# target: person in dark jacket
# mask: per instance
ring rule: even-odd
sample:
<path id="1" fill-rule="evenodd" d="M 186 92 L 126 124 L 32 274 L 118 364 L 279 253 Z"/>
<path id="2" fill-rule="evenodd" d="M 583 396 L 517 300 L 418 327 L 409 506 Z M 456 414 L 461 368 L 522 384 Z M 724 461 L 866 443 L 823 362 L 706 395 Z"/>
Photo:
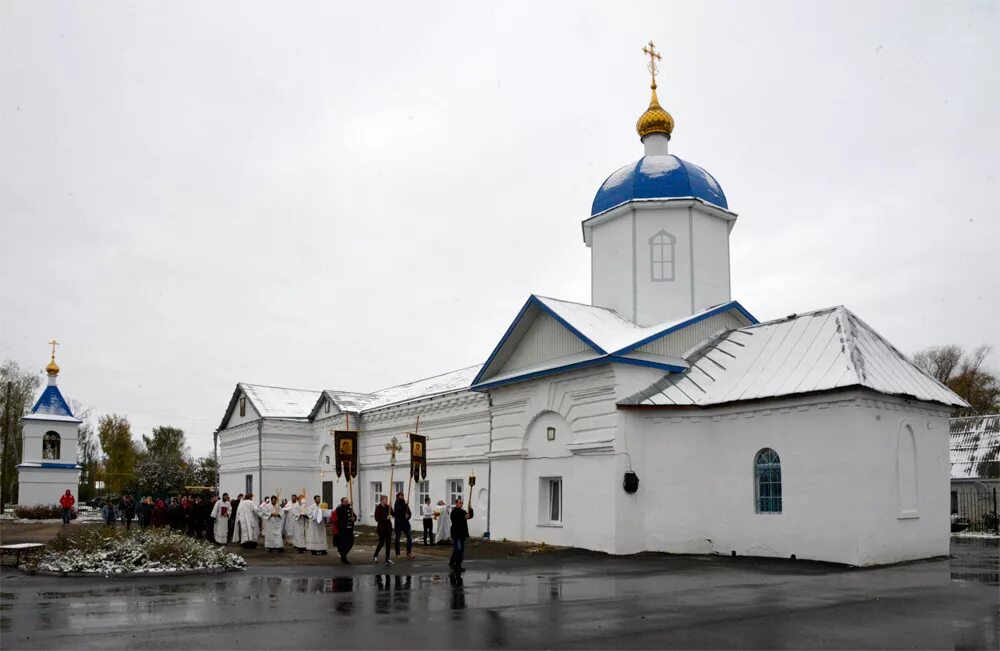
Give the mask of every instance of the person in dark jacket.
<path id="1" fill-rule="evenodd" d="M 209 518 L 210 508 L 207 501 L 200 496 L 194 498 L 194 503 L 192 509 L 192 527 L 194 535 L 197 539 L 203 538 L 206 526 L 206 523 Z"/>
<path id="2" fill-rule="evenodd" d="M 467 521 L 473 517 L 473 510 L 470 508 L 468 512 L 464 510 L 462 497 L 458 497 L 455 502 L 455 506 L 452 510 L 450 515 L 451 525 L 451 536 L 453 544 L 453 551 L 449 565 L 457 572 L 464 572 L 465 570 L 462 566 L 464 558 L 465 544 L 466 540 L 469 536 L 468 523 Z"/>
<path id="3" fill-rule="evenodd" d="M 141 528 L 148 528 L 152 523 L 153 505 L 151 497 L 147 496 L 141 500 L 138 506 L 138 521 Z"/>
<path id="4" fill-rule="evenodd" d="M 407 541 L 407 552 L 406 557 L 412 560 L 412 537 L 410 521 L 412 514 L 404 498 L 404 493 L 400 491 L 397 495 L 393 510 L 395 533 L 395 552 L 398 558 L 401 554 L 401 535 L 405 534 Z"/>
<path id="5" fill-rule="evenodd" d="M 230 515 L 228 523 L 228 538 L 230 541 L 234 540 L 235 523 L 236 521 L 235 514 L 241 501 L 245 495 L 241 493 L 235 499 L 231 501 L 230 506 L 231 507 L 229 511 Z"/>
<path id="6" fill-rule="evenodd" d="M 136 515 L 136 506 L 132 495 L 126 495 L 124 499 L 122 511 L 122 517 L 125 523 L 127 530 L 130 529 L 131 523 Z"/>
<path id="7" fill-rule="evenodd" d="M 107 500 L 105 505 L 102 510 L 102 516 L 106 525 L 110 526 L 114 526 L 116 522 L 117 516 L 116 510 L 112 500 Z"/>
<path id="8" fill-rule="evenodd" d="M 388 496 L 382 495 L 380 498 L 380 503 L 375 507 L 374 518 L 377 524 L 378 544 L 375 550 L 373 562 L 378 563 L 378 553 L 384 545 L 386 552 L 386 564 L 391 566 L 392 562 L 390 557 L 391 547 L 391 536 L 392 532 L 391 511 L 388 502 Z"/>
<path id="9" fill-rule="evenodd" d="M 333 521 L 334 534 L 333 539 L 343 564 L 350 564 L 347 555 L 353 547 L 355 539 L 354 530 L 354 524 L 357 518 L 347 497 L 341 499 L 340 504 L 334 512 Z"/>

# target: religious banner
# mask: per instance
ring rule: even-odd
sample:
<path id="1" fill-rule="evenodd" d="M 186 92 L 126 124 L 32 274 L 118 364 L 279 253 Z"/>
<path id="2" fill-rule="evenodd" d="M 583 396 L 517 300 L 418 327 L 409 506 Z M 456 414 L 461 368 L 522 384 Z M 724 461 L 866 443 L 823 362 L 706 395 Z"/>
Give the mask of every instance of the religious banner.
<path id="1" fill-rule="evenodd" d="M 411 476 L 414 480 L 419 481 L 426 478 L 427 474 L 426 467 L 426 435 L 410 434 L 410 452 Z"/>
<path id="2" fill-rule="evenodd" d="M 350 478 L 356 478 L 358 471 L 358 453 L 357 449 L 358 437 L 358 431 L 334 431 L 335 443 L 335 468 L 338 478 L 344 473 Z"/>

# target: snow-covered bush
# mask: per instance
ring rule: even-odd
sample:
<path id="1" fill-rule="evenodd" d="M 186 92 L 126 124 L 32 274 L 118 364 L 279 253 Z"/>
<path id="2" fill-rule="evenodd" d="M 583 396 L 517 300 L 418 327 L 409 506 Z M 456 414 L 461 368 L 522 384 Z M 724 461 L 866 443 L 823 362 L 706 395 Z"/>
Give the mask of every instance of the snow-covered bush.
<path id="1" fill-rule="evenodd" d="M 24 562 L 25 569 L 60 572 L 79 572 L 109 574 L 140 572 L 156 573 L 197 569 L 244 569 L 246 564 L 243 558 L 205 541 L 191 538 L 167 528 L 125 530 L 118 528 L 93 527 L 67 535 L 60 535 L 48 544 L 43 551 Z"/>

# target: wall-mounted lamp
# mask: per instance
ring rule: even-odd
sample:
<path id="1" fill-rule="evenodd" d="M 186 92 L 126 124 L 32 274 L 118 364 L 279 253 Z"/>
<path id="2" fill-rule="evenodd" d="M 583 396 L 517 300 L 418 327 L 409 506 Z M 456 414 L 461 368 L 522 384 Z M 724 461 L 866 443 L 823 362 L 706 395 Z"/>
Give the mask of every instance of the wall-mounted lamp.
<path id="1" fill-rule="evenodd" d="M 547 432 L 547 440 L 550 441 L 554 441 L 555 439 L 556 429 L 553 427 L 547 427 L 546 434 Z"/>

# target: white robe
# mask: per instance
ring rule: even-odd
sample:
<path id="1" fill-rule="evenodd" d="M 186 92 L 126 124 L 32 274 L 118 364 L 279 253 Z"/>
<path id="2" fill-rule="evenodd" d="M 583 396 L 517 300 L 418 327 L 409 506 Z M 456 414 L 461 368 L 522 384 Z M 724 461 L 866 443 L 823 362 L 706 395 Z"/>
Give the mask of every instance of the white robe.
<path id="1" fill-rule="evenodd" d="M 325 524 L 325 518 L 319 505 L 314 503 L 307 507 L 306 514 L 308 518 L 305 531 L 305 547 L 310 551 L 327 551 L 327 542 Z"/>
<path id="2" fill-rule="evenodd" d="M 296 521 L 298 509 L 298 502 L 288 502 L 282 509 L 285 515 L 283 529 L 283 535 L 289 539 L 293 538 L 294 532 L 294 526 Z"/>
<path id="3" fill-rule="evenodd" d="M 297 549 L 305 549 L 306 545 L 306 536 L 307 518 L 304 509 L 301 508 L 301 501 L 294 504 L 290 504 L 285 507 L 289 524 L 288 527 L 292 540 L 293 547 Z"/>
<path id="4" fill-rule="evenodd" d="M 270 549 L 284 549 L 283 531 L 284 513 L 280 507 L 269 503 L 261 509 L 261 515 L 264 520 L 264 528 L 265 548 Z"/>
<path id="5" fill-rule="evenodd" d="M 216 543 L 225 545 L 228 541 L 228 525 L 229 519 L 233 516 L 231 503 L 228 501 L 219 501 L 215 503 L 210 516 L 215 519 L 213 531 Z M 222 507 L 227 507 L 227 515 L 221 515 L 221 511 Z"/>
<path id="6" fill-rule="evenodd" d="M 252 542 L 257 542 L 260 535 L 260 521 L 258 515 L 258 509 L 251 501 L 243 500 L 237 509 L 233 542 L 241 543 Z"/>
<path id="7" fill-rule="evenodd" d="M 450 514 L 453 507 L 446 505 L 441 507 L 441 512 L 438 518 L 438 524 L 435 538 L 435 542 L 450 540 L 451 535 L 450 530 Z"/>

